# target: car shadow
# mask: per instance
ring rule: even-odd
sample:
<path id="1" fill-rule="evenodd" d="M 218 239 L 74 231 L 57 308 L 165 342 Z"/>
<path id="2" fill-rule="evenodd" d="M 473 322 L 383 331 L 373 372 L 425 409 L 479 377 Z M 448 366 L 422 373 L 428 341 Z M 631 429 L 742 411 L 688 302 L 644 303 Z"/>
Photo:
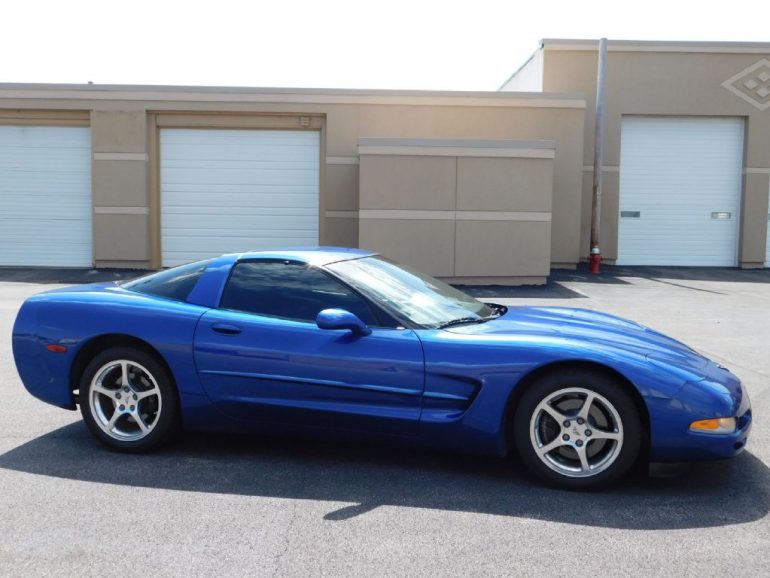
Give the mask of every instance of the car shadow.
<path id="1" fill-rule="evenodd" d="M 102 448 L 79 421 L 49 433 L 0 455 L 0 468 L 65 479 L 192 492 L 204 492 L 349 503 L 340 509 L 336 503 L 324 517 L 339 522 L 383 506 L 390 505 L 509 516 L 589 526 L 646 530 L 695 528 L 747 523 L 764 517 L 770 508 L 770 468 L 748 452 L 731 461 L 695 464 L 673 476 L 656 478 L 638 474 L 611 489 L 594 493 L 561 491 L 545 487 L 528 476 L 513 460 L 451 455 L 392 448 L 244 436 L 189 434 L 166 449 L 147 455 L 121 455 Z"/>

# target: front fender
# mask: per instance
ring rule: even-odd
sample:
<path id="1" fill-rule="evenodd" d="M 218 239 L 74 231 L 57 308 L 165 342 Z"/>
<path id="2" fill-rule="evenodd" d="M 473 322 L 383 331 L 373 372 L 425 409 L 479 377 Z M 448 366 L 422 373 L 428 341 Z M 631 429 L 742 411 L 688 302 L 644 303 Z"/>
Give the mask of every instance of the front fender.
<path id="1" fill-rule="evenodd" d="M 506 442 L 505 422 L 509 401 L 524 378 L 551 365 L 573 362 L 588 362 L 609 368 L 623 376 L 639 393 L 649 410 L 652 400 L 668 401 L 675 398 L 687 381 L 695 377 L 688 371 L 675 368 L 668 369 L 651 364 L 642 354 L 622 351 L 594 342 L 583 342 L 555 334 L 529 335 L 466 335 L 436 330 L 419 331 L 423 346 L 426 370 L 425 397 L 421 419 L 421 431 L 439 445 L 446 442 L 460 448 L 499 454 L 505 452 Z M 665 423 L 660 422 L 654 411 L 648 411 L 650 417 L 651 439 L 656 439 L 656 432 L 664 430 Z"/>

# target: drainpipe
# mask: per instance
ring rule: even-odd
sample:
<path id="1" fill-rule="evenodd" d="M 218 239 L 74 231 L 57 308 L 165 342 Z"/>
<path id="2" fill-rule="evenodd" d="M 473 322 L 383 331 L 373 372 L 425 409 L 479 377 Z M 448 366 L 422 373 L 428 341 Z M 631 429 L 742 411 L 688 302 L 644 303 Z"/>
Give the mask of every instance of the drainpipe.
<path id="1" fill-rule="evenodd" d="M 600 238 L 601 205 L 603 166 L 605 82 L 606 78 L 607 38 L 601 38 L 599 42 L 595 117 L 594 159 L 593 174 L 592 214 L 591 219 L 591 245 L 589 261 L 591 274 L 599 274 L 601 270 L 601 264 L 602 258 L 599 244 Z"/>

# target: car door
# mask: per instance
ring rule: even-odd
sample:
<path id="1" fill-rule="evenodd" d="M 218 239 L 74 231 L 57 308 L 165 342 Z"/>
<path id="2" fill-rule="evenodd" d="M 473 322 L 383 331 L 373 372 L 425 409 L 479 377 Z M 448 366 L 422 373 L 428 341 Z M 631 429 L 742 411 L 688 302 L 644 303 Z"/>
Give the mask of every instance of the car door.
<path id="1" fill-rule="evenodd" d="M 223 292 L 220 308 L 209 310 L 198 323 L 194 340 L 195 360 L 202 384 L 213 402 L 224 412 L 236 418 L 302 426 L 332 427 L 403 435 L 416 434 L 424 382 L 424 359 L 419 339 L 412 330 L 381 326 L 376 313 L 362 297 L 319 268 L 296 262 L 275 260 L 255 260 L 236 263 Z M 326 308 L 342 308 L 358 315 L 373 330 L 368 336 L 355 336 L 348 330 L 322 330 L 314 323 L 318 312 Z"/>

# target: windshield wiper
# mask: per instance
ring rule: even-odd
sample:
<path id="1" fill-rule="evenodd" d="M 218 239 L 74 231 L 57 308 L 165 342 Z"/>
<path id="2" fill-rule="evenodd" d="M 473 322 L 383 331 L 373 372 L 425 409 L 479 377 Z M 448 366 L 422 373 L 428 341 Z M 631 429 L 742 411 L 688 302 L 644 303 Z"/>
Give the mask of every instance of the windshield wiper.
<path id="1" fill-rule="evenodd" d="M 445 322 L 437 326 L 436 329 L 442 329 L 458 325 L 470 323 L 481 323 L 487 321 L 492 318 L 478 317 L 462 317 Z"/>

